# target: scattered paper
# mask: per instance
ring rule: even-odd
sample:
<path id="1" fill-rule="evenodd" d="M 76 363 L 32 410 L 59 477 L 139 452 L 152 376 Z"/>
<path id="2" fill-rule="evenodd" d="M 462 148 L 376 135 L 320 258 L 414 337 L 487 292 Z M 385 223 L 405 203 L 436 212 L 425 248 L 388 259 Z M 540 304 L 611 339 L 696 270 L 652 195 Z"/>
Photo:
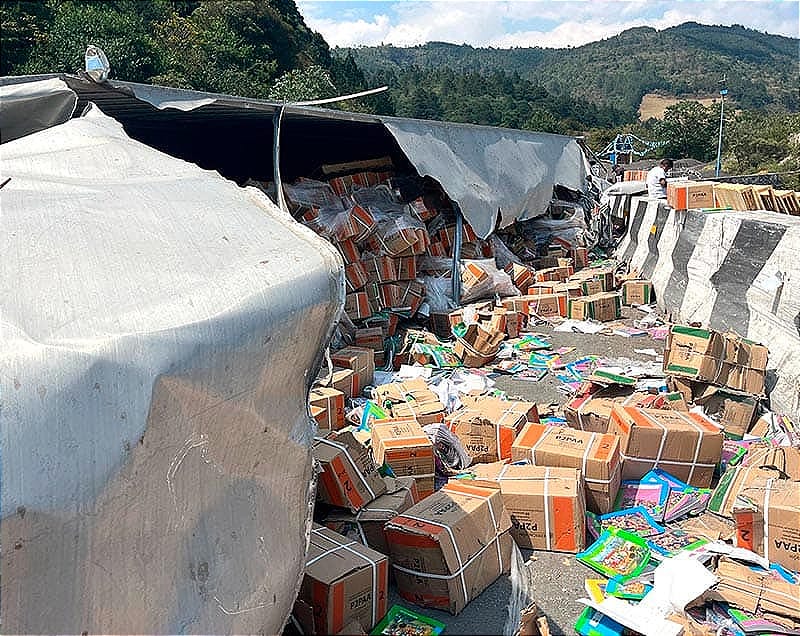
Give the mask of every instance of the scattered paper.
<path id="1" fill-rule="evenodd" d="M 430 379 L 433 370 L 429 367 L 407 365 L 403 364 L 400 369 L 394 376 L 398 379 L 403 380 L 419 378 Z M 376 380 L 378 373 L 376 370 Z M 378 384 L 384 383 L 382 382 Z"/>
<path id="2" fill-rule="evenodd" d="M 555 327 L 554 327 L 553 331 L 560 332 L 575 332 L 587 334 L 595 334 L 601 332 L 605 328 L 603 324 L 589 321 L 583 321 L 568 319 Z"/>
<path id="3" fill-rule="evenodd" d="M 654 349 L 652 348 L 649 348 L 645 349 L 634 349 L 634 353 L 652 356 L 657 357 L 661 355 Z"/>

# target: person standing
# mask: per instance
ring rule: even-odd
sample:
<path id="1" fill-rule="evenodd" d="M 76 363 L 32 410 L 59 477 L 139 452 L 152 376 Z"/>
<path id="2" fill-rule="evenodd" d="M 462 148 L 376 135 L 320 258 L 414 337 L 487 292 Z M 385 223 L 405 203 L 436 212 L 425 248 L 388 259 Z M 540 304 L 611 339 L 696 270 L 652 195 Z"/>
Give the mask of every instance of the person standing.
<path id="1" fill-rule="evenodd" d="M 648 171 L 646 181 L 649 198 L 666 198 L 667 194 L 666 185 L 667 187 L 666 171 L 671 170 L 674 164 L 670 158 L 665 158 L 660 161 L 659 165 L 654 167 Z"/>

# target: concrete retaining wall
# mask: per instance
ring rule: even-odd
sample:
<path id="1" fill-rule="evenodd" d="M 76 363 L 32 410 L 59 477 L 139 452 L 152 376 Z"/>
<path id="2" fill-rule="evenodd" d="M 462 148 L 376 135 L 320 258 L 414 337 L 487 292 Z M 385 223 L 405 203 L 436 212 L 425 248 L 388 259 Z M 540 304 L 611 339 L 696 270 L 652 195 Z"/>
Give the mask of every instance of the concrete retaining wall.
<path id="1" fill-rule="evenodd" d="M 659 306 L 672 314 L 676 321 L 697 322 L 718 330 L 731 330 L 769 346 L 770 356 L 767 387 L 773 387 L 770 397 L 771 408 L 796 418 L 800 416 L 800 218 L 766 211 L 738 212 L 675 211 L 662 200 L 634 197 L 624 203 L 630 205 L 628 232 L 617 249 L 617 257 L 630 262 L 631 268 L 652 279 Z M 619 207 L 624 195 L 613 197 L 610 205 Z"/>

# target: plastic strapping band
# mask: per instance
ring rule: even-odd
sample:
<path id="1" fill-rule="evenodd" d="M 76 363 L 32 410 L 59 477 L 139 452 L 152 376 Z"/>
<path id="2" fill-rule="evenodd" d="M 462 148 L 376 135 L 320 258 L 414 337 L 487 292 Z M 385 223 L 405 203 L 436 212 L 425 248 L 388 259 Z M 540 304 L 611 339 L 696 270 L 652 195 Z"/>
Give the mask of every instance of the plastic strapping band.
<path id="1" fill-rule="evenodd" d="M 316 533 L 325 539 L 333 543 L 337 544 L 337 548 L 327 551 L 320 556 L 316 557 L 306 564 L 306 567 L 323 557 L 339 549 L 343 549 L 364 560 L 370 564 L 372 573 L 372 619 L 374 625 L 378 620 L 377 613 L 378 582 L 377 579 L 377 563 L 369 558 L 365 555 L 349 547 L 352 545 L 357 545 L 357 543 L 352 541 L 345 544 L 339 544 L 336 540 L 321 532 L 325 528 L 314 528 L 311 533 Z"/>
<path id="2" fill-rule="evenodd" d="M 692 479 L 696 465 L 698 460 L 703 438 L 703 431 L 701 427 L 689 417 L 678 411 L 676 411 L 680 416 L 683 419 L 698 431 L 698 438 L 692 463 L 689 474 L 686 481 L 691 484 Z"/>
<path id="3" fill-rule="evenodd" d="M 510 466 L 510 464 L 505 464 L 498 475 L 496 479 L 498 482 L 503 479 L 503 478 L 505 474 L 508 470 Z"/>
<path id="4" fill-rule="evenodd" d="M 543 500 L 545 520 L 546 542 L 546 548 L 549 552 L 551 549 L 551 535 L 549 505 L 549 481 L 550 469 L 548 466 L 545 470 L 543 489 Z"/>
<path id="5" fill-rule="evenodd" d="M 769 502 L 774 479 L 771 478 L 766 480 L 766 488 L 763 507 L 763 533 L 764 555 L 765 559 L 769 560 Z"/>
<path id="6" fill-rule="evenodd" d="M 581 472 L 585 480 L 586 474 L 586 469 L 588 457 L 598 433 L 593 431 L 585 450 L 583 454 L 581 465 Z"/>
<path id="7" fill-rule="evenodd" d="M 436 578 L 450 579 L 456 576 L 460 576 L 463 591 L 466 603 L 470 602 L 464 576 L 464 569 L 469 563 L 465 564 L 462 560 L 457 543 L 451 529 L 445 524 L 434 521 L 413 516 L 406 514 L 402 514 L 401 517 L 422 523 L 438 526 L 446 530 L 451 540 L 459 566 L 458 572 L 448 575 L 443 575 L 427 574 L 403 568 L 395 564 L 391 564 L 397 569 L 415 575 Z M 486 545 L 475 556 L 481 553 L 489 544 Z"/>
<path id="8" fill-rule="evenodd" d="M 704 468 L 717 466 L 713 463 L 694 463 L 689 461 L 669 460 L 663 460 L 659 463 L 662 465 L 685 466 L 690 467 L 694 465 L 698 467 L 704 467 Z M 642 458 L 629 456 L 622 453 L 620 455 L 623 460 L 634 462 L 640 462 L 653 463 L 655 459 L 649 458 Z M 590 482 L 594 480 L 586 480 Z"/>
<path id="9" fill-rule="evenodd" d="M 662 433 L 660 442 L 655 461 L 653 468 L 658 468 L 662 457 L 663 451 L 665 444 L 668 431 L 666 427 L 660 422 L 643 411 L 640 411 L 646 418 L 656 425 L 662 429 Z"/>
<path id="10" fill-rule="evenodd" d="M 373 500 L 377 497 L 361 472 L 356 465 L 345 446 L 324 438 L 316 437 L 315 440 L 334 447 L 344 452 L 345 456 L 363 484 L 369 492 Z"/>

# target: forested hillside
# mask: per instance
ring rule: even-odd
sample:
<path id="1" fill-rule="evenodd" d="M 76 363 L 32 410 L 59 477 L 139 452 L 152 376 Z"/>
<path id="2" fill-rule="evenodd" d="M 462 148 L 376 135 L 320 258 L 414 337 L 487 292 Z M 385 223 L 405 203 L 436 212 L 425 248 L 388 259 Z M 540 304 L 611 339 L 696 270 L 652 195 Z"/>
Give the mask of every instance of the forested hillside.
<path id="1" fill-rule="evenodd" d="M 739 26 L 725 27 L 687 23 L 660 31 L 647 27 L 634 28 L 608 39 L 569 49 L 518 48 L 512 49 L 479 48 L 435 42 L 411 48 L 400 48 L 388 46 L 334 49 L 334 56 L 351 55 L 369 78 L 379 82 L 416 67 L 421 73 L 447 68 L 460 73 L 476 72 L 484 75 L 494 72 L 515 73 L 559 96 L 572 96 L 586 99 L 600 106 L 612 106 L 630 113 L 636 110 L 644 93 L 656 91 L 678 96 L 715 95 L 720 87 L 719 80 L 726 75 L 728 89 L 740 107 L 798 110 L 800 77 L 798 66 L 798 40 L 759 32 Z"/>

